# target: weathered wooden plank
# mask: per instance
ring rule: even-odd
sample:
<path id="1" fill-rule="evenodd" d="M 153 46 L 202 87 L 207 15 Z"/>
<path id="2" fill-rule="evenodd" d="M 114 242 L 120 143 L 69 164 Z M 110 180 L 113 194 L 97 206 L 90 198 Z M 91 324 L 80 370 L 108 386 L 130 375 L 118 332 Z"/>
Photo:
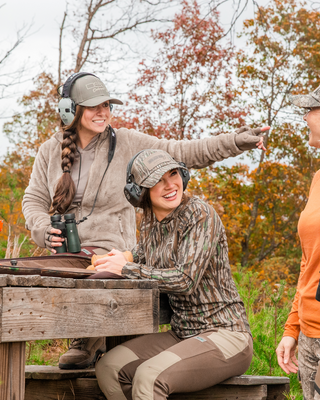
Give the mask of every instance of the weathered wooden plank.
<path id="1" fill-rule="evenodd" d="M 26 346 L 26 342 L 18 342 L 16 343 L 10 343 L 11 353 L 12 358 L 9 362 L 10 372 L 10 379 L 12 380 L 12 384 L 11 399 L 24 400 L 25 390 L 25 364 L 26 360 L 25 358 Z"/>
<path id="2" fill-rule="evenodd" d="M 0 400 L 8 400 L 9 398 L 10 391 L 9 378 L 8 380 L 9 372 L 8 364 L 9 362 L 9 351 L 10 345 L 9 343 L 7 344 L 0 344 L 0 396 Z"/>
<path id="3" fill-rule="evenodd" d="M 64 370 L 59 368 L 55 366 L 41 365 L 26 365 L 25 370 L 25 379 L 48 380 L 56 380 L 71 379 L 87 377 L 91 377 L 95 378 L 95 369 L 91 368 L 79 370 Z"/>
<path id="4" fill-rule="evenodd" d="M 66 288 L 74 288 L 76 280 L 72 278 L 49 277 L 48 277 L 41 277 L 41 279 L 38 285 L 37 286 L 43 287 L 47 287 Z"/>
<path id="5" fill-rule="evenodd" d="M 84 378 L 78 378 L 80 379 L 43 381 L 35 380 L 27 380 L 26 385 L 26 389 L 25 400 L 76 400 L 106 400 L 97 383 L 96 379 Z"/>
<path id="6" fill-rule="evenodd" d="M 95 279 L 80 279 L 75 281 L 75 288 L 82 289 L 104 289 L 104 284 L 103 280 Z"/>
<path id="7" fill-rule="evenodd" d="M 32 286 L 49 287 L 58 287 L 71 288 L 75 287 L 75 280 L 72 278 L 48 277 L 47 276 L 43 277 L 39 275 L 0 275 L 0 287 L 9 286 L 24 286 L 28 287 Z"/>
<path id="8" fill-rule="evenodd" d="M 141 289 L 132 290 L 118 289 L 109 290 L 101 289 L 84 289 L 34 288 L 7 287 L 2 288 L 3 294 L 2 327 L 1 342 L 25 341 L 29 340 L 63 338 L 111 336 L 129 334 L 142 334 L 154 332 L 154 316 L 153 291 Z"/>
<path id="9" fill-rule="evenodd" d="M 7 275 L 7 286 L 14 286 L 31 287 L 36 286 L 40 283 L 41 279 L 41 275 Z"/>
<path id="10" fill-rule="evenodd" d="M 76 398 L 78 400 L 101 400 L 105 398 L 100 390 L 96 379 L 90 378 L 77 378 L 79 379 L 49 380 L 26 380 L 26 395 L 25 400 L 58 400 L 56 399 L 73 400 Z M 170 395 L 168 400 L 257 400 L 267 400 L 267 385 L 249 386 L 233 386 L 217 385 L 201 391 L 190 393 L 179 393 Z"/>
<path id="11" fill-rule="evenodd" d="M 26 379 L 49 379 L 47 380 L 65 379 L 85 377 L 95 377 L 95 369 L 93 368 L 78 370 L 60 370 L 57 366 L 39 365 L 28 365 L 25 367 L 26 375 Z M 257 376 L 243 375 L 230 378 L 220 384 L 234 386 L 237 381 L 237 386 L 255 386 L 263 384 L 267 384 L 269 388 L 283 390 L 287 389 L 290 381 L 288 377 L 274 376 Z M 110 345 L 107 344 L 107 352 L 114 347 L 112 341 L 113 339 L 116 345 L 121 344 L 128 340 L 135 338 L 140 335 L 128 335 L 124 336 L 107 337 L 107 340 Z M 251 378 L 248 385 L 248 377 Z M 255 380 L 256 385 L 252 384 Z"/>
<path id="12" fill-rule="evenodd" d="M 190 393 L 179 393 L 173 394 L 168 397 L 169 400 L 235 400 L 267 400 L 267 385 L 249 386 L 242 386 L 222 385 L 220 384 L 201 391 Z"/>
<path id="13" fill-rule="evenodd" d="M 25 388 L 25 342 L 20 342 L 16 343 L 0 343 L 0 400 L 24 400 Z"/>
<path id="14" fill-rule="evenodd" d="M 0 275 L 0 287 L 8 286 L 7 285 L 7 275 Z"/>
<path id="15" fill-rule="evenodd" d="M 125 279 L 119 280 L 109 279 L 111 280 L 103 280 L 105 289 L 148 289 L 157 288 L 158 283 L 154 280 L 142 280 L 138 279 L 134 280 Z"/>
<path id="16" fill-rule="evenodd" d="M 237 376 L 229 379 L 223 382 L 223 384 L 234 385 L 254 385 L 269 384 L 267 385 L 276 384 L 289 384 L 291 380 L 287 377 L 281 376 L 257 376 L 247 375 L 243 375 L 241 376 Z"/>
<path id="17" fill-rule="evenodd" d="M 230 381 L 230 384 L 220 384 L 202 391 L 187 394 L 183 393 L 176 394 L 169 396 L 169 400 L 224 400 L 226 399 L 231 400 L 235 399 L 244 400 L 286 400 L 284 393 L 290 392 L 290 385 L 282 383 L 284 377 L 252 376 L 248 383 L 247 375 L 228 379 L 226 382 Z M 27 385 L 26 399 L 31 399 L 31 386 L 33 395 L 38 390 L 46 400 L 51 398 L 54 389 L 62 398 L 64 390 L 66 396 L 72 382 L 72 387 L 78 387 L 79 381 L 77 378 L 91 378 L 81 382 L 87 384 L 87 390 L 84 397 L 79 393 L 76 398 L 79 400 L 85 400 L 91 396 L 92 400 L 102 398 L 95 377 L 95 372 L 94 368 L 83 370 L 61 370 L 57 367 L 47 366 L 33 366 L 26 366 L 26 370 L 25 374 Z M 121 343 L 134 337 L 135 336 L 127 336 L 125 337 L 113 337 L 107 338 L 107 351 L 116 345 Z M 48 394 L 42 383 L 31 385 L 29 381 L 33 379 L 39 381 L 46 382 L 46 389 L 48 384 Z M 65 383 L 60 385 L 53 385 L 47 381 L 56 381 L 64 379 Z M 254 380 L 257 382 L 264 382 L 264 384 L 253 385 Z M 270 380 L 275 383 L 266 385 Z M 237 380 L 237 385 L 234 384 Z"/>
<path id="18" fill-rule="evenodd" d="M 267 396 L 267 400 L 284 400 L 289 398 L 288 393 L 289 395 L 290 389 L 290 384 L 288 383 L 286 384 L 274 384 L 268 385 Z M 287 395 L 287 396 L 285 395 L 286 393 Z"/>
<path id="19" fill-rule="evenodd" d="M 155 289 L 152 289 L 153 296 L 152 294 L 153 312 L 154 328 L 154 332 L 157 332 L 159 329 L 159 302 L 159 290 L 158 288 L 154 288 Z"/>

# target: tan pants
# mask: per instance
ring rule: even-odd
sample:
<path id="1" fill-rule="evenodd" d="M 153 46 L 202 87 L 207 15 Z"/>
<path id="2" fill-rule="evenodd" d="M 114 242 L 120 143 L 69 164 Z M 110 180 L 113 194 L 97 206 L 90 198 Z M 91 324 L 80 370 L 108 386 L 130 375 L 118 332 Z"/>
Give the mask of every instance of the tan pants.
<path id="1" fill-rule="evenodd" d="M 104 355 L 96 365 L 96 374 L 99 385 L 108 400 L 166 400 L 170 393 L 183 392 L 191 392 L 201 390 L 219 383 L 233 376 L 243 374 L 249 367 L 252 357 L 252 337 L 247 333 L 229 331 L 225 329 L 220 329 L 215 331 L 209 331 L 194 337 L 182 340 L 171 331 L 167 332 L 147 335 L 136 338 L 116 347 Z"/>

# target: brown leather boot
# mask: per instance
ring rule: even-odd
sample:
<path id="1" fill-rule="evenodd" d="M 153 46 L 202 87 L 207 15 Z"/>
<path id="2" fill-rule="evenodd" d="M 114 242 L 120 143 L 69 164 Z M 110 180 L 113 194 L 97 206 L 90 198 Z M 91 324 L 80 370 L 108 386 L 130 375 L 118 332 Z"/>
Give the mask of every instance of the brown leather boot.
<path id="1" fill-rule="evenodd" d="M 99 355 L 106 351 L 106 337 L 99 337 L 97 338 L 90 338 L 72 339 L 72 341 L 67 352 L 60 357 L 59 362 L 59 369 L 82 369 L 87 368 L 93 365 L 97 359 Z"/>

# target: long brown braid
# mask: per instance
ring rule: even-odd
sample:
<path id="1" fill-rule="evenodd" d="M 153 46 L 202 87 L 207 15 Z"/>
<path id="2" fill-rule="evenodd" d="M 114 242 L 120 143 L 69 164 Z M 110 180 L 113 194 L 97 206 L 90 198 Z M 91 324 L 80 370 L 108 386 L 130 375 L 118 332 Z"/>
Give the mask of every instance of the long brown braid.
<path id="1" fill-rule="evenodd" d="M 78 135 L 78 131 L 81 126 L 81 119 L 84 111 L 84 107 L 78 105 L 76 109 L 75 117 L 70 125 L 65 125 L 61 121 L 61 126 L 63 131 L 62 152 L 61 157 L 62 159 L 61 166 L 63 173 L 57 184 L 49 213 L 55 213 L 64 214 L 71 204 L 74 198 L 76 190 L 74 182 L 71 176 L 71 169 L 75 158 L 76 148 L 77 150 L 76 142 Z"/>

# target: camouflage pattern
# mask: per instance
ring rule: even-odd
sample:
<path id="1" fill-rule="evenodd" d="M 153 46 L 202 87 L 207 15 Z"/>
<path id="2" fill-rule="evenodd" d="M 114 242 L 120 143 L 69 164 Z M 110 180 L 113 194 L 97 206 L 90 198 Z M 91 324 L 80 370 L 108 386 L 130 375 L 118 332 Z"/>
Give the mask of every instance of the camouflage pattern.
<path id="1" fill-rule="evenodd" d="M 298 350 L 299 372 L 302 388 L 303 390 L 304 400 L 320 400 L 320 396 L 315 389 L 315 378 L 318 368 L 320 364 L 320 338 L 310 338 L 306 336 L 301 332 L 300 333 L 298 343 Z"/>
<path id="2" fill-rule="evenodd" d="M 240 298 L 231 274 L 228 257 L 228 246 L 225 231 L 220 218 L 212 207 L 197 198 L 185 199 L 176 209 L 160 222 L 155 219 L 144 222 L 141 227 L 139 244 L 133 249 L 133 263 L 127 263 L 122 270 L 122 275 L 131 278 L 144 278 L 157 280 L 161 291 L 167 293 L 174 313 L 171 320 L 172 329 L 179 337 L 184 338 L 201 333 L 209 329 L 224 328 L 234 331 L 245 332 L 250 332 L 243 303 Z"/>
<path id="3" fill-rule="evenodd" d="M 305 95 L 289 95 L 288 97 L 290 102 L 295 105 L 299 107 L 306 108 L 311 108 L 320 107 L 320 85 L 315 91 L 309 94 Z"/>
<path id="4" fill-rule="evenodd" d="M 135 183 L 143 187 L 147 188 L 151 188 L 156 185 L 164 174 L 168 171 L 178 168 L 186 169 L 188 168 L 183 167 L 169 155 L 166 151 L 155 149 L 147 149 L 138 154 L 138 155 L 135 159 L 131 168 L 131 174 L 133 175 Z"/>

